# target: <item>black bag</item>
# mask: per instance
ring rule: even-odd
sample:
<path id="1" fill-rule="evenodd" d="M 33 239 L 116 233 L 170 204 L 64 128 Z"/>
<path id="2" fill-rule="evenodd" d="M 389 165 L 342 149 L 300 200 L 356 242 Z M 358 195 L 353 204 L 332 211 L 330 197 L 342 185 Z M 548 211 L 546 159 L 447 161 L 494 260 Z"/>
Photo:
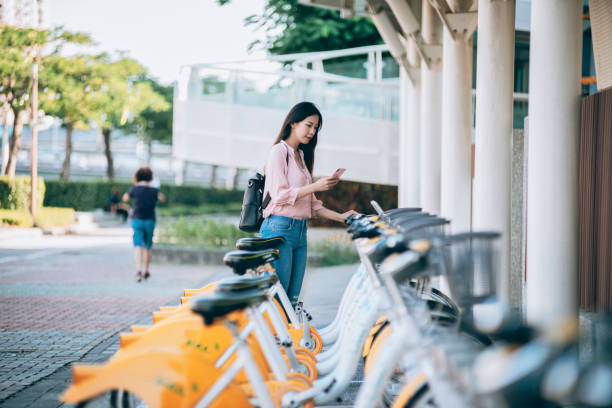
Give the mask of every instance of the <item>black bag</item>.
<path id="1" fill-rule="evenodd" d="M 265 183 L 265 177 L 257 172 L 253 177 L 249 178 L 247 186 L 244 194 L 240 220 L 239 224 L 239 228 L 243 231 L 251 233 L 258 232 L 263 220 L 263 211 L 270 201 L 270 197 L 269 193 L 263 201 L 263 194 Z"/>
<path id="2" fill-rule="evenodd" d="M 263 211 L 272 199 L 268 193 L 264 200 L 263 196 L 265 181 L 265 176 L 259 173 L 255 173 L 253 177 L 249 178 L 247 186 L 244 193 L 243 201 L 239 225 L 239 229 L 246 232 L 253 233 L 258 232 L 263 221 Z M 286 160 L 288 165 L 288 151 Z"/>

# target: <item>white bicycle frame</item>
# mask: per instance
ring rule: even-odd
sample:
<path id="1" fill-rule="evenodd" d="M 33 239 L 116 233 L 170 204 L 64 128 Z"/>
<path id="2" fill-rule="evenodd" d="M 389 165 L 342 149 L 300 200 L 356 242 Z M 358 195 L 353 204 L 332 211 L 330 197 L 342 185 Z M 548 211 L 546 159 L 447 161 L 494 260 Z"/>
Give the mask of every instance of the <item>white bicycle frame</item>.
<path id="1" fill-rule="evenodd" d="M 195 406 L 195 408 L 204 408 L 210 405 L 233 380 L 243 368 L 251 384 L 259 406 L 263 408 L 275 408 L 272 400 L 268 392 L 264 381 L 245 341 L 240 335 L 234 324 L 227 324 L 235 338 L 237 358 L 231 365 L 219 378 Z"/>

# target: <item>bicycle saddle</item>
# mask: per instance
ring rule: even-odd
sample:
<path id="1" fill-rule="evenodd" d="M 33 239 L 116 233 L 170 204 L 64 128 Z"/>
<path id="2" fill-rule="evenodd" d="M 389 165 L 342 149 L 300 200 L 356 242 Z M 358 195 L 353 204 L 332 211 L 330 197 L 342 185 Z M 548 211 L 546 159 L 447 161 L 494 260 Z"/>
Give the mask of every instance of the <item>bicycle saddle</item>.
<path id="1" fill-rule="evenodd" d="M 236 243 L 236 248 L 239 250 L 254 251 L 268 249 L 278 249 L 285 241 L 284 237 L 278 236 L 277 237 L 263 238 L 250 237 L 244 238 L 239 239 Z"/>
<path id="2" fill-rule="evenodd" d="M 265 249 L 267 250 L 255 251 L 245 251 L 239 250 L 231 251 L 225 254 L 223 261 L 226 265 L 232 268 L 235 274 L 239 275 L 243 275 L 247 269 L 255 268 L 259 266 L 280 258 L 278 249 Z"/>
<path id="3" fill-rule="evenodd" d="M 254 289 L 259 289 L 264 290 L 269 288 L 278 281 L 278 275 L 270 274 L 268 275 L 263 275 L 255 277 L 248 277 L 244 276 L 227 278 L 221 281 L 216 285 L 215 290 L 221 292 L 237 292 Z"/>
<path id="4" fill-rule="evenodd" d="M 194 299 L 191 309 L 193 312 L 202 316 L 206 325 L 211 325 L 216 318 L 222 317 L 234 311 L 241 310 L 253 305 L 261 302 L 267 299 L 266 295 L 263 291 L 257 290 L 249 290 L 251 291 L 233 292 L 220 292 L 208 293 Z"/>

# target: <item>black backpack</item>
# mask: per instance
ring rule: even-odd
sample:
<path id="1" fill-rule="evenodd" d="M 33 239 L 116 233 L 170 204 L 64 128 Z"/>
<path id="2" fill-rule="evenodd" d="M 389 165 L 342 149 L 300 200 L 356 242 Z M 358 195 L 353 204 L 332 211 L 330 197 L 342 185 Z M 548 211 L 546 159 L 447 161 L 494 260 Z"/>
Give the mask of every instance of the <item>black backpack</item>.
<path id="1" fill-rule="evenodd" d="M 263 196 L 265 181 L 265 176 L 257 172 L 253 177 L 249 178 L 247 186 L 244 193 L 243 201 L 239 225 L 240 230 L 251 233 L 259 232 L 260 227 L 263 222 L 263 211 L 272 199 L 268 193 L 264 200 Z M 288 165 L 288 151 L 286 159 Z"/>

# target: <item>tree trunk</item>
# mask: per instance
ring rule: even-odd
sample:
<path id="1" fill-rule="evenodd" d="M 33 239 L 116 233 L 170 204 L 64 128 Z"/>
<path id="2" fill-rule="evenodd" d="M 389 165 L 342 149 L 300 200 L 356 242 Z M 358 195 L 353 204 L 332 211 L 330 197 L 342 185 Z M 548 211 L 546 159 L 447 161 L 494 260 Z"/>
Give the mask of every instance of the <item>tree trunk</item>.
<path id="1" fill-rule="evenodd" d="M 104 142 L 104 150 L 107 161 L 107 177 L 110 181 L 114 179 L 114 170 L 112 154 L 110 143 L 111 143 L 110 135 L 112 130 L 108 128 L 103 128 L 102 131 Z"/>
<path id="2" fill-rule="evenodd" d="M 10 120 L 9 120 L 11 113 L 10 109 L 7 106 L 3 111 L 3 129 L 2 142 L 1 161 L 1 165 L 2 165 L 0 174 L 4 174 L 7 167 L 8 160 L 9 156 L 9 124 Z"/>
<path id="3" fill-rule="evenodd" d="M 151 164 L 152 154 L 152 142 L 153 141 L 149 140 L 147 142 L 147 158 L 146 163 L 149 168 Z"/>
<path id="4" fill-rule="evenodd" d="M 65 158 L 62 165 L 62 169 L 60 175 L 61 179 L 66 181 L 70 180 L 70 170 L 72 147 L 72 140 L 73 124 L 74 123 L 70 122 L 66 124 L 66 133 L 65 154 Z"/>
<path id="5" fill-rule="evenodd" d="M 10 146 L 9 157 L 6 169 L 5 174 L 11 178 L 15 176 L 16 170 L 17 159 L 17 155 L 21 146 L 21 141 L 23 129 L 23 122 L 25 114 L 25 110 L 20 110 L 15 112 L 15 116 L 13 132 L 13 136 L 11 140 Z"/>
<path id="6" fill-rule="evenodd" d="M 210 186 L 212 187 L 216 187 L 217 183 L 217 172 L 218 166 L 216 165 L 212 165 L 211 169 L 211 173 Z"/>

